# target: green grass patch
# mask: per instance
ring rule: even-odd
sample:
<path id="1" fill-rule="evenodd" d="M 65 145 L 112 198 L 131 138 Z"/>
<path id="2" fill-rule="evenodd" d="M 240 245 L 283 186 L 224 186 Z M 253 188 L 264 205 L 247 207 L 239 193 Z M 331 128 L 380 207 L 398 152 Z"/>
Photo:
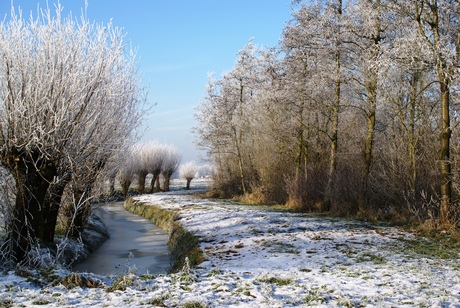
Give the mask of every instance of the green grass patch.
<path id="1" fill-rule="evenodd" d="M 141 202 L 137 202 L 132 198 L 127 198 L 124 204 L 124 208 L 129 211 L 150 220 L 151 221 L 160 228 L 169 233 L 172 227 L 172 223 L 179 218 L 179 214 L 175 211 L 163 209 L 157 206 L 151 205 L 147 205 Z"/>
<path id="2" fill-rule="evenodd" d="M 371 262 L 375 264 L 384 264 L 386 261 L 386 259 L 382 256 L 378 254 L 368 253 L 370 252 L 366 252 L 358 256 L 356 260 L 358 262 Z"/>
<path id="3" fill-rule="evenodd" d="M 298 254 L 300 253 L 296 248 L 295 246 L 289 243 L 280 242 L 276 241 L 267 241 L 262 244 L 262 246 L 271 248 L 268 250 L 272 253 L 285 253 Z"/>
<path id="4" fill-rule="evenodd" d="M 151 299 L 145 303 L 143 304 L 157 307 L 165 307 L 167 306 L 163 303 L 168 299 L 168 296 L 166 295 L 161 295 L 160 297 L 156 297 Z"/>
<path id="5" fill-rule="evenodd" d="M 427 257 L 437 258 L 447 260 L 454 260 L 459 258 L 460 254 L 460 229 L 456 229 L 452 228 L 448 230 L 441 230 L 434 227 L 430 228 L 426 228 L 419 227 L 416 231 L 416 237 L 409 239 L 400 239 L 405 245 L 405 252 L 409 251 Z"/>
<path id="6" fill-rule="evenodd" d="M 273 277 L 262 277 L 258 279 L 259 282 L 277 285 L 278 286 L 285 286 L 290 285 L 294 282 L 293 281 L 291 278 L 287 278 L 275 277 L 271 276 Z"/>
<path id="7" fill-rule="evenodd" d="M 429 257 L 433 257 L 447 260 L 452 259 L 458 259 L 460 250 L 458 246 L 458 242 L 454 242 L 449 239 L 444 239 L 440 240 L 432 239 L 419 238 L 412 240 L 406 240 L 405 243 L 406 248 L 418 254 Z"/>
<path id="8" fill-rule="evenodd" d="M 179 307 L 184 308 L 207 308 L 208 306 L 207 304 L 195 301 L 189 301 L 191 302 L 186 302 L 180 305 Z"/>
<path id="9" fill-rule="evenodd" d="M 204 261 L 204 257 L 203 253 L 199 247 L 199 238 L 184 228 L 177 222 L 172 225 L 173 226 L 169 235 L 168 245 L 174 257 L 173 270 L 179 270 L 184 266 L 185 258 L 188 258 L 189 262 L 192 267 Z"/>
<path id="10" fill-rule="evenodd" d="M 327 300 L 322 291 L 321 291 L 317 289 L 312 289 L 314 290 L 310 290 L 303 300 L 307 305 L 321 305 L 327 302 Z"/>

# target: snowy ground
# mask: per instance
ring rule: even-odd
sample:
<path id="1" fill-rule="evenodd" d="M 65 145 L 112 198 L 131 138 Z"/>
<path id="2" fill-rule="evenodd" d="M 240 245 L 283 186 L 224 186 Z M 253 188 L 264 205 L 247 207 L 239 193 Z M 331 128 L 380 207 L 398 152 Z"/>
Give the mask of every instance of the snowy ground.
<path id="1" fill-rule="evenodd" d="M 200 200 L 181 191 L 141 196 L 136 199 L 169 209 L 176 209 L 180 212 L 182 225 L 201 237 L 201 247 L 205 253 L 207 260 L 196 268 L 178 274 L 151 276 L 137 276 L 128 274 L 117 277 L 105 277 L 88 274 L 87 278 L 100 279 L 103 288 L 79 288 L 68 289 L 60 285 L 45 285 L 41 287 L 11 273 L 0 276 L 0 305 L 28 306 L 37 305 L 79 307 L 89 306 L 100 307 L 157 305 L 164 307 L 299 307 L 303 306 L 344 307 L 460 307 L 460 261 L 454 258 L 447 260 L 425 257 L 406 247 L 405 241 L 414 237 L 396 228 L 373 225 L 351 220 L 334 219 L 308 215 L 276 212 L 256 207 L 243 206 L 230 202 Z M 122 290 L 108 291 L 109 286 L 119 285 Z"/>

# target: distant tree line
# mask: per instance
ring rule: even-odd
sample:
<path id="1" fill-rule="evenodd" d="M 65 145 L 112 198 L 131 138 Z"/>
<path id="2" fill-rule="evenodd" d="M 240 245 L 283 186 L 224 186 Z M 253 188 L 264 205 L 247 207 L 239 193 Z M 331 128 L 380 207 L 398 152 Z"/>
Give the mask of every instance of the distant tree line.
<path id="1" fill-rule="evenodd" d="M 284 204 L 305 211 L 327 211 L 343 215 L 355 215 L 399 221 L 435 222 L 439 225 L 455 225 L 459 219 L 459 161 L 455 154 L 459 152 L 458 134 L 459 114 L 460 5 L 456 0 L 334 0 L 317 2 L 295 1 L 292 17 L 282 32 L 282 37 L 278 45 L 270 49 L 258 47 L 251 41 L 240 51 L 234 68 L 220 77 L 210 76 L 206 95 L 195 114 L 198 124 L 194 129 L 200 146 L 205 149 L 217 169 L 214 191 L 221 196 L 241 195 L 254 202 Z"/>
<path id="2" fill-rule="evenodd" d="M 121 194 L 126 196 L 130 187 L 134 181 L 137 183 L 136 193 L 140 194 L 157 192 L 170 190 L 170 183 L 172 175 L 178 170 L 182 157 L 178 149 L 171 145 L 163 144 L 155 141 L 139 143 L 132 146 L 124 155 L 125 158 L 119 161 L 118 166 L 118 171 L 111 180 L 112 192 L 116 179 L 121 187 Z M 149 174 L 151 175 L 150 182 L 146 184 L 146 179 Z"/>

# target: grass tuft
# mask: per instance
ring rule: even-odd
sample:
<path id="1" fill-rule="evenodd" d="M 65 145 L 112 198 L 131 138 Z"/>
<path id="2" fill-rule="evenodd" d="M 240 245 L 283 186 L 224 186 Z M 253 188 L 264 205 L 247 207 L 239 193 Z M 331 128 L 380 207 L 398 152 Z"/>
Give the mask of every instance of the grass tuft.
<path id="1" fill-rule="evenodd" d="M 62 285 L 69 289 L 79 287 L 98 288 L 102 287 L 102 283 L 98 280 L 86 277 L 78 273 L 71 273 L 71 274 L 64 277 L 60 282 Z"/>
<path id="2" fill-rule="evenodd" d="M 107 292 L 120 291 L 125 291 L 127 287 L 135 286 L 134 275 L 130 274 L 126 275 L 122 275 L 117 278 L 112 285 L 106 290 Z"/>
<path id="3" fill-rule="evenodd" d="M 14 301 L 10 298 L 6 298 L 4 299 L 0 299 L 0 307 L 9 308 L 9 307 L 13 307 L 14 305 Z"/>
<path id="4" fill-rule="evenodd" d="M 289 278 L 273 277 L 263 277 L 258 279 L 259 282 L 277 285 L 278 286 L 284 286 L 291 285 L 293 282 L 293 280 Z"/>
<path id="5" fill-rule="evenodd" d="M 373 254 L 368 252 L 365 252 L 356 259 L 357 262 L 372 262 L 375 264 L 382 264 L 386 263 L 386 259 L 382 256 L 377 254 Z"/>
<path id="6" fill-rule="evenodd" d="M 42 306 L 50 304 L 50 301 L 48 299 L 44 298 L 40 298 L 35 300 L 31 303 L 34 305 L 44 305 Z"/>
<path id="7" fill-rule="evenodd" d="M 184 308 L 207 308 L 208 306 L 209 305 L 196 301 L 189 301 L 191 302 L 187 302 L 179 306 L 179 307 Z"/>
<path id="8" fill-rule="evenodd" d="M 415 253 L 425 256 L 438 258 L 446 260 L 451 260 L 458 259 L 460 254 L 460 232 L 456 231 L 450 233 L 444 232 L 440 232 L 439 230 L 431 229 L 433 230 L 424 231 L 421 235 L 425 237 L 418 237 L 415 239 L 405 240 L 405 245 L 407 249 L 411 250 Z"/>

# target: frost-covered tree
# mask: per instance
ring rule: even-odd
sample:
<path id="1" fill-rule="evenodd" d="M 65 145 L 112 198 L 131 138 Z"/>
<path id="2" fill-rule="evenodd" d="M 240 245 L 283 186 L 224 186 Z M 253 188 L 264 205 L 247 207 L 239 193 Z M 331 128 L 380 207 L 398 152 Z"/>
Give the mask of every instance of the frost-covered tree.
<path id="1" fill-rule="evenodd" d="M 145 152 L 144 156 L 146 160 L 146 167 L 148 171 L 152 176 L 151 181 L 147 189 L 147 192 L 150 193 L 154 192 L 155 184 L 159 178 L 167 153 L 167 146 L 156 141 L 150 141 L 144 145 L 143 149 Z M 157 186 L 157 191 L 159 191 L 161 187 Z"/>
<path id="2" fill-rule="evenodd" d="M 378 115 L 379 104 L 381 103 L 379 90 L 382 47 L 391 38 L 388 34 L 391 30 L 391 22 L 390 18 L 387 14 L 383 1 L 379 0 L 365 0 L 358 1 L 358 5 L 349 9 L 349 19 L 347 24 L 349 37 L 355 44 L 347 44 L 351 51 L 350 75 L 352 73 L 353 87 L 353 91 L 355 92 L 353 105 L 361 112 L 361 116 L 365 125 L 364 135 L 361 141 L 363 145 L 362 152 L 362 163 L 360 197 L 356 211 L 363 210 L 367 207 L 370 199 L 369 192 L 369 182 L 374 161 L 374 156 L 376 136 L 376 126 L 379 122 Z"/>
<path id="3" fill-rule="evenodd" d="M 343 93 L 343 84 L 345 80 L 344 66 L 348 63 L 344 43 L 346 30 L 345 29 L 344 6 L 342 0 L 337 0 L 326 3 L 303 3 L 298 10 L 293 13 L 293 18 L 290 23 L 283 31 L 283 38 L 281 45 L 285 53 L 284 64 L 287 69 L 285 78 L 286 99 L 291 103 L 289 109 L 292 113 L 292 118 L 296 119 L 292 126 L 297 132 L 296 137 L 297 149 L 295 175 L 291 181 L 301 183 L 305 177 L 312 176 L 305 173 L 313 167 L 307 168 L 305 162 L 311 154 L 307 150 L 306 144 L 314 142 L 306 136 L 312 136 L 319 137 L 329 144 L 329 154 L 326 150 L 322 155 L 324 162 L 328 164 L 326 188 L 323 189 L 325 197 L 325 204 L 329 203 L 329 197 L 333 178 L 337 167 L 338 155 L 340 114 L 346 102 L 346 97 Z M 302 187 L 298 189 L 308 189 Z"/>
<path id="4" fill-rule="evenodd" d="M 8 252 L 13 260 L 22 261 L 36 239 L 51 240 L 50 232 L 54 227 L 57 203 L 66 183 L 62 182 L 74 178 L 76 168 L 99 169 L 113 152 L 130 136 L 139 123 L 141 105 L 146 95 L 139 85 L 139 78 L 134 54 L 128 52 L 123 40 L 125 34 L 111 24 L 104 25 L 89 22 L 83 15 L 78 21 L 71 15 L 65 18 L 61 14 L 62 8 L 58 5 L 55 13 L 48 10 L 41 11 L 40 17 L 25 19 L 12 8 L 10 19 L 4 19 L 0 26 L 0 132 L 1 162 L 12 174 L 16 183 L 16 199 L 8 227 L 9 237 L 2 249 Z M 60 188 L 52 191 L 53 198 L 47 198 L 49 188 L 60 183 Z M 43 224 L 43 213 L 48 212 L 53 217 Z"/>
<path id="5" fill-rule="evenodd" d="M 235 66 L 230 72 L 223 74 L 221 79 L 216 79 L 211 75 L 209 79 L 206 98 L 201 103 L 195 116 L 199 124 L 195 128 L 195 132 L 200 135 L 199 145 L 210 150 L 209 153 L 215 160 L 220 175 L 217 179 L 224 183 L 231 183 L 235 190 L 244 194 L 249 192 L 250 182 L 254 175 L 251 164 L 252 154 L 249 150 L 252 143 L 250 124 L 252 102 L 254 97 L 258 78 L 258 48 L 251 40 L 243 49 L 238 52 L 238 56 Z"/>
<path id="6" fill-rule="evenodd" d="M 191 161 L 184 164 L 180 165 L 179 170 L 179 174 L 180 178 L 182 178 L 186 180 L 186 190 L 189 190 L 191 181 L 195 178 L 199 169 L 195 162 Z"/>
<path id="7" fill-rule="evenodd" d="M 418 34 L 418 43 L 423 49 L 426 56 L 424 57 L 425 63 L 430 65 L 435 74 L 440 96 L 439 115 L 441 125 L 439 129 L 440 142 L 439 153 L 440 195 L 441 199 L 440 212 L 440 219 L 444 224 L 452 223 L 451 213 L 453 209 L 452 204 L 452 174 L 451 141 L 453 129 L 451 119 L 453 112 L 453 101 L 455 85 L 459 78 L 460 52 L 460 5 L 458 1 L 444 0 L 411 0 L 397 1 L 391 0 L 395 11 L 411 20 Z M 412 57 L 408 63 L 419 60 Z"/>
<path id="8" fill-rule="evenodd" d="M 121 164 L 118 166 L 118 170 L 116 178 L 121 187 L 121 193 L 123 196 L 127 196 L 130 187 L 136 175 L 138 160 L 137 160 L 133 151 L 133 147 L 130 147 L 127 151 L 122 157 L 124 158 L 118 162 Z"/>
<path id="9" fill-rule="evenodd" d="M 137 193 L 141 194 L 144 193 L 145 187 L 145 183 L 146 177 L 149 173 L 148 162 L 149 153 L 148 153 L 144 143 L 140 143 L 135 145 L 131 154 L 134 155 L 134 172 L 137 178 Z"/>
<path id="10" fill-rule="evenodd" d="M 182 157 L 179 151 L 176 147 L 169 145 L 165 145 L 164 154 L 164 158 L 162 166 L 161 174 L 163 177 L 163 187 L 162 187 L 164 191 L 170 191 L 170 181 L 172 176 L 177 170 L 179 166 Z"/>
<path id="11" fill-rule="evenodd" d="M 240 51 L 234 68 L 217 79 L 210 77 L 206 96 L 198 108 L 196 133 L 199 137 L 198 144 L 208 151 L 209 157 L 217 168 L 216 181 L 221 195 L 245 194 L 257 202 L 277 202 L 300 207 L 304 210 L 330 210 L 341 213 L 412 219 L 414 212 L 417 220 L 438 219 L 443 225 L 459 220 L 455 204 L 459 186 L 458 159 L 450 157 L 459 149 L 456 143 L 451 144 L 452 135 L 459 131 L 460 111 L 458 106 L 460 82 L 459 1 L 439 0 L 333 0 L 313 2 L 294 0 L 292 18 L 286 25 L 279 45 L 270 50 L 256 49 L 251 42 Z M 430 198 L 439 202 L 440 207 L 433 206 Z M 435 164 L 439 164 L 439 173 L 433 172 Z M 440 140 L 440 147 L 432 146 Z"/>

